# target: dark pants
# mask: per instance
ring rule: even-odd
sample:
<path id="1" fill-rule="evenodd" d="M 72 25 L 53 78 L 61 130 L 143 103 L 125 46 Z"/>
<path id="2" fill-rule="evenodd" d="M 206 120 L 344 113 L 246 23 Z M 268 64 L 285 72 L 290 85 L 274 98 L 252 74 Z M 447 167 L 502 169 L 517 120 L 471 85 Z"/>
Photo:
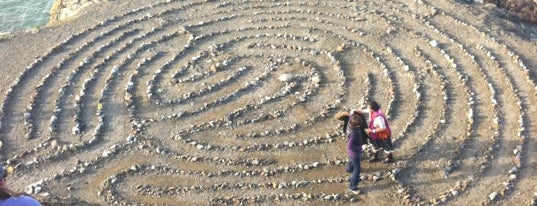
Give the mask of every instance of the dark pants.
<path id="1" fill-rule="evenodd" d="M 391 137 L 387 137 L 389 138 L 383 139 L 372 140 L 371 143 L 373 146 L 375 151 L 382 149 L 387 152 L 389 151 L 393 151 L 394 150 Z"/>
<path id="2" fill-rule="evenodd" d="M 350 187 L 348 187 L 352 190 L 356 190 L 360 181 L 361 166 L 360 163 L 360 155 L 356 155 L 358 156 L 354 158 L 349 158 L 349 161 L 346 167 L 346 171 L 350 173 L 352 172 L 351 176 L 349 180 L 350 182 Z"/>

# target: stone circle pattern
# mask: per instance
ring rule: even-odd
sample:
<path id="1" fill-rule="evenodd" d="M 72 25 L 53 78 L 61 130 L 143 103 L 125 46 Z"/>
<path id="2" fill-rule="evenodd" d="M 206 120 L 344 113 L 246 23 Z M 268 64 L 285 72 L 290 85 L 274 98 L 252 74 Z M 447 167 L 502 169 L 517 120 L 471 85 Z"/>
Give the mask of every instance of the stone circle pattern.
<path id="1" fill-rule="evenodd" d="M 537 179 L 531 173 L 537 164 L 528 157 L 535 157 L 535 137 L 537 79 L 525 62 L 529 56 L 515 52 L 514 47 L 481 27 L 448 10 L 446 1 L 299 1 L 259 0 L 229 1 L 192 1 L 168 0 L 146 5 L 111 17 L 71 36 L 36 58 L 12 84 L 0 109 L 1 156 L 18 171 L 13 175 L 30 181 L 25 188 L 25 192 L 38 196 L 73 196 L 91 202 L 114 205 L 180 204 L 207 205 L 243 204 L 328 204 L 359 202 L 369 205 L 381 201 L 408 205 L 527 204 L 536 205 Z M 347 190 L 345 141 L 338 122 L 331 117 L 339 111 L 362 107 L 369 97 L 380 101 L 393 126 L 397 164 L 363 163 L 361 187 L 366 195 L 354 195 Z"/>

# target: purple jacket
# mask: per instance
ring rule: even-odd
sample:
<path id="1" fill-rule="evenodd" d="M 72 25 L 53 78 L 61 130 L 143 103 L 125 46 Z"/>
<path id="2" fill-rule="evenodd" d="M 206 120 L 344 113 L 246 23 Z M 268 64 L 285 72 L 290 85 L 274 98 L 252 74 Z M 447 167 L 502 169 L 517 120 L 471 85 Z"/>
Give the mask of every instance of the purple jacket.
<path id="1" fill-rule="evenodd" d="M 362 146 L 362 139 L 361 135 L 364 134 L 358 131 L 359 130 L 355 130 L 349 133 L 349 139 L 347 142 L 347 153 L 349 157 L 350 158 L 360 157 L 362 150 L 361 144 Z"/>

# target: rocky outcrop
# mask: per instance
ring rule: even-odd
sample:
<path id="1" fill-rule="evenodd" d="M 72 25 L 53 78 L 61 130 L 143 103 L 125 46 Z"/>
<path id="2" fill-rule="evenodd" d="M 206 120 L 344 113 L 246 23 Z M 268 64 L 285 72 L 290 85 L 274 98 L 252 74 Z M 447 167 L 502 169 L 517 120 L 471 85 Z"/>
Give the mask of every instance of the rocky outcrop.
<path id="1" fill-rule="evenodd" d="M 488 3 L 492 3 L 496 5 L 497 7 L 505 9 L 510 11 L 518 15 L 520 19 L 520 20 L 528 22 L 537 23 L 537 0 L 487 0 L 484 2 Z"/>
<path id="2" fill-rule="evenodd" d="M 51 16 L 48 25 L 52 25 L 69 19 L 75 17 L 80 11 L 89 6 L 98 3 L 112 1 L 114 0 L 56 0 L 53 5 L 50 11 Z"/>

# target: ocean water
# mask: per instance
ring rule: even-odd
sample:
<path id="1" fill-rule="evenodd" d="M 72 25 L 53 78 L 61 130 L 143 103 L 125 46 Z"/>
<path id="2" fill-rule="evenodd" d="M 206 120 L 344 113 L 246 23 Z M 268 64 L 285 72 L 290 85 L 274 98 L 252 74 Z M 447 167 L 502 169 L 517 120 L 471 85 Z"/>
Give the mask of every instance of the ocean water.
<path id="1" fill-rule="evenodd" d="M 55 0 L 0 0 L 0 32 L 7 32 L 19 30 L 23 30 L 29 28 L 37 27 L 43 25 L 47 23 L 50 17 L 50 10 L 54 1 Z"/>

